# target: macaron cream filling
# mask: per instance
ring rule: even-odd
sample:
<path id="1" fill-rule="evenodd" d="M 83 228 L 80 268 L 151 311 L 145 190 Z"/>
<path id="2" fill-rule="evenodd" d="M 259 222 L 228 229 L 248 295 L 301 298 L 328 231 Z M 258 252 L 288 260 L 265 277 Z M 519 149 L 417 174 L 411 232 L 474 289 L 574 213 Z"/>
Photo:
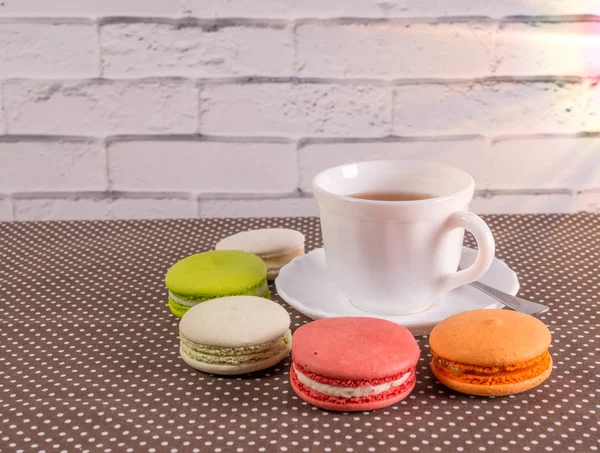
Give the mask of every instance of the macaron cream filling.
<path id="1" fill-rule="evenodd" d="M 265 343 L 243 347 L 230 348 L 224 347 L 202 345 L 192 341 L 180 334 L 180 348 L 187 356 L 199 362 L 211 364 L 228 365 L 245 364 L 263 361 L 278 355 L 286 349 L 291 342 L 292 338 L 291 331 L 288 330 L 285 334 L 274 340 Z"/>
<path id="2" fill-rule="evenodd" d="M 185 306 L 192 307 L 198 303 L 215 298 L 212 296 L 199 296 L 201 297 L 186 296 L 178 294 L 174 294 L 173 292 L 169 291 L 169 297 L 175 302 Z M 264 297 L 268 295 L 269 291 L 268 284 L 266 278 L 253 288 L 251 288 L 246 292 L 243 293 L 243 295 L 251 295 L 259 297 Z M 230 294 L 233 295 L 238 295 L 236 294 Z"/>
<path id="3" fill-rule="evenodd" d="M 487 367 L 450 361 L 437 356 L 433 351 L 433 365 L 441 372 L 450 376 L 454 379 L 479 384 L 491 384 L 512 383 L 524 381 L 528 380 L 540 375 L 546 371 L 550 365 L 551 358 L 548 351 L 530 360 L 517 363 L 505 366 Z"/>
<path id="4" fill-rule="evenodd" d="M 400 386 L 409 379 L 411 372 L 409 371 L 399 378 L 395 380 L 377 385 L 363 385 L 355 387 L 337 386 L 318 382 L 310 378 L 304 374 L 294 364 L 294 370 L 300 383 L 313 390 L 328 396 L 348 398 L 364 397 L 383 393 L 393 388 Z"/>
<path id="5" fill-rule="evenodd" d="M 303 255 L 305 249 L 302 248 L 293 250 L 282 255 L 277 255 L 261 256 L 267 267 L 268 271 L 279 269 L 290 262 L 294 258 L 298 256 Z"/>

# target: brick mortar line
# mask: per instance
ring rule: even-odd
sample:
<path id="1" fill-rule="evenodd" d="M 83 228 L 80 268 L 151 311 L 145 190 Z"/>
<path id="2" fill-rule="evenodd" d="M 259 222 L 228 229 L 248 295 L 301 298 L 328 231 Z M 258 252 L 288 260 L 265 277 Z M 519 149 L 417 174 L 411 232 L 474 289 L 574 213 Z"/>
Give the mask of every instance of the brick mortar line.
<path id="1" fill-rule="evenodd" d="M 101 27 L 98 21 L 94 21 L 94 29 L 96 37 L 95 46 L 98 53 L 97 56 L 97 72 L 98 78 L 102 79 L 104 75 L 104 57 L 103 59 L 104 52 L 102 42 Z"/>
<path id="2" fill-rule="evenodd" d="M 197 134 L 159 134 L 155 135 L 149 134 L 119 134 L 106 137 L 105 142 L 106 146 L 110 146 L 115 143 L 131 142 L 138 141 L 175 141 L 190 142 L 213 143 L 241 143 L 284 144 L 288 144 L 292 145 L 296 143 L 296 139 L 283 136 L 220 136 Z"/>
<path id="3" fill-rule="evenodd" d="M 262 193 L 250 192 L 246 193 L 206 192 L 183 192 L 177 191 L 173 192 L 167 191 L 163 192 L 141 191 L 84 191 L 36 191 L 28 192 L 0 193 L 0 199 L 37 199 L 41 198 L 54 199 L 76 199 L 80 198 L 93 199 L 119 199 L 123 198 L 132 199 L 162 199 L 203 200 L 228 199 L 243 200 L 255 200 L 266 199 L 270 200 L 312 198 L 314 193 L 298 190 L 293 192 L 275 193 Z M 578 190 L 574 190 L 567 188 L 553 188 L 551 189 L 479 189 L 474 192 L 476 196 L 484 198 L 493 196 L 526 195 L 577 195 L 589 193 L 600 193 L 600 188 L 593 188 Z"/>
<path id="4" fill-rule="evenodd" d="M 11 197 L 8 198 L 8 199 L 10 211 L 10 220 L 13 221 L 16 219 L 16 203 L 15 203 L 13 198 Z"/>
<path id="5" fill-rule="evenodd" d="M 460 141 L 467 141 L 484 140 L 486 136 L 473 134 L 461 134 L 457 135 L 447 135 L 409 136 L 404 136 L 390 135 L 379 137 L 305 137 L 298 139 L 298 149 L 317 144 L 333 144 L 374 143 L 400 143 L 423 142 L 437 142 Z"/>
<path id="6" fill-rule="evenodd" d="M 300 156 L 301 142 L 297 141 L 295 144 L 294 155 L 294 163 L 295 177 L 294 184 L 296 188 L 296 195 L 300 195 L 301 191 L 300 187 L 301 185 L 302 177 L 300 169 L 301 167 Z"/>
<path id="7" fill-rule="evenodd" d="M 292 47 L 292 70 L 293 74 L 298 74 L 301 68 L 299 67 L 298 54 L 298 24 L 295 20 L 290 27 Z"/>
<path id="8" fill-rule="evenodd" d="M 482 198 L 491 198 L 495 196 L 526 195 L 536 196 L 551 195 L 564 195 L 573 196 L 577 192 L 567 188 L 555 188 L 553 189 L 479 189 L 475 190 L 475 197 Z"/>
<path id="9" fill-rule="evenodd" d="M 110 191 L 113 186 L 112 174 L 110 170 L 108 151 L 108 147 L 107 140 L 103 139 L 101 142 L 102 146 L 102 154 L 104 162 L 103 163 L 103 170 L 105 178 L 105 185 L 106 183 L 105 191 Z"/>
<path id="10" fill-rule="evenodd" d="M 3 87 L 1 81 L 0 82 L 0 119 L 4 119 L 4 134 L 0 133 L 0 137 L 3 135 L 8 133 L 9 129 L 8 119 L 4 107 L 4 98 Z"/>
<path id="11" fill-rule="evenodd" d="M 248 200 L 267 199 L 271 200 L 290 199 L 300 198 L 300 193 L 298 188 L 292 192 L 273 193 L 236 193 L 218 192 L 216 193 L 204 192 L 196 194 L 196 200 L 200 202 L 208 200 Z"/>
<path id="12" fill-rule="evenodd" d="M 97 19 L 100 26 L 116 24 L 135 24 L 140 23 L 172 25 L 178 27 L 197 27 L 209 32 L 218 30 L 224 28 L 240 26 L 256 28 L 263 28 L 284 29 L 295 20 L 278 18 L 254 18 L 238 17 L 208 18 L 185 16 L 177 18 L 162 17 L 126 16 L 100 16 Z"/>
<path id="13" fill-rule="evenodd" d="M 371 17 L 334 17 L 324 18 L 312 17 L 298 18 L 290 19 L 299 24 L 304 24 L 321 23 L 325 24 L 342 25 L 383 23 L 384 24 L 410 24 L 414 23 L 431 24 L 441 24 L 480 23 L 484 24 L 527 23 L 562 23 L 585 22 L 596 22 L 600 21 L 600 15 L 590 14 L 568 14 L 564 15 L 512 15 L 495 17 L 483 15 L 465 15 L 443 16 L 414 16 L 385 18 Z"/>
<path id="14" fill-rule="evenodd" d="M 36 142 L 59 142 L 78 143 L 101 144 L 103 143 L 103 137 L 84 136 L 72 135 L 65 135 L 59 134 L 55 135 L 37 134 L 0 134 L 0 143 Z"/>
<path id="15" fill-rule="evenodd" d="M 45 16 L 18 16 L 0 16 L 0 24 L 36 24 L 59 25 L 67 24 L 88 25 L 98 24 L 101 28 L 106 25 L 121 24 L 158 24 L 171 25 L 175 27 L 197 27 L 209 32 L 223 28 L 243 26 L 242 27 L 283 29 L 295 21 L 295 19 L 277 18 L 254 18 L 236 17 L 210 18 L 183 16 L 176 17 L 160 16 Z"/>
<path id="16" fill-rule="evenodd" d="M 82 16 L 39 16 L 41 17 L 33 16 L 0 16 L 0 24 L 37 24 L 60 25 L 94 25 L 98 19 L 89 15 L 88 17 Z"/>
<path id="17" fill-rule="evenodd" d="M 255 143 L 296 145 L 298 149 L 315 144 L 383 143 L 438 142 L 464 141 L 471 140 L 490 140 L 494 143 L 505 141 L 514 140 L 593 138 L 600 138 L 600 132 L 587 132 L 583 131 L 574 133 L 520 134 L 506 134 L 495 136 L 488 136 L 480 134 L 434 135 L 420 135 L 410 136 L 388 135 L 380 137 L 307 137 L 293 138 L 281 136 L 227 136 L 192 134 L 138 134 L 98 136 L 31 134 L 10 134 L 0 135 L 0 143 L 39 142 L 67 142 L 111 145 L 115 143 L 143 141 L 174 141 L 208 143 Z"/>
<path id="18" fill-rule="evenodd" d="M 0 200 L 34 200 L 38 199 L 61 200 L 76 200 L 80 199 L 93 200 L 116 200 L 120 199 L 137 200 L 168 200 L 173 199 L 193 201 L 194 202 L 205 200 L 248 200 L 267 199 L 272 200 L 285 199 L 308 198 L 297 191 L 280 193 L 229 193 L 217 192 L 213 193 L 207 192 L 171 192 L 167 191 L 163 192 L 141 191 L 84 191 L 40 191 L 5 193 L 0 193 Z"/>
<path id="19" fill-rule="evenodd" d="M 203 127 L 202 122 L 203 124 L 204 108 L 202 98 L 204 89 L 204 85 L 196 81 L 194 84 L 194 88 L 197 90 L 196 95 L 197 104 L 196 106 L 197 114 L 197 118 L 195 131 L 199 136 Z"/>
<path id="20" fill-rule="evenodd" d="M 486 69 L 493 74 L 497 71 L 501 61 L 498 57 L 499 53 L 499 37 L 502 24 L 498 24 L 493 32 L 491 36 L 491 48 L 488 52 L 490 59 Z M 482 47 L 488 48 L 482 45 Z"/>
<path id="21" fill-rule="evenodd" d="M 478 84 L 507 83 L 519 84 L 538 83 L 574 83 L 597 82 L 600 78 L 600 74 L 590 76 L 565 74 L 561 75 L 509 76 L 510 75 L 498 76 L 493 75 L 469 78 L 426 78 L 422 77 L 386 78 L 354 78 L 324 77 L 280 76 L 189 77 L 175 76 L 159 76 L 145 75 L 126 77 L 108 77 L 58 78 L 32 78 L 16 77 L 0 78 L 0 85 L 7 85 L 13 83 L 42 83 L 65 84 L 78 83 L 82 84 L 89 83 L 108 84 L 124 82 L 138 82 L 142 83 L 159 82 L 174 82 L 194 84 L 204 87 L 210 85 L 249 85 L 272 84 L 290 84 L 295 85 L 310 84 L 349 85 L 368 84 L 382 86 L 428 85 Z"/>
<path id="22" fill-rule="evenodd" d="M 389 92 L 389 107 L 390 111 L 389 116 L 389 120 L 390 122 L 387 128 L 389 135 L 393 134 L 396 117 L 396 102 L 397 94 L 395 89 L 391 86 L 388 88 Z"/>
<path id="23" fill-rule="evenodd" d="M 575 133 L 558 133 L 554 134 L 550 133 L 532 134 L 505 134 L 494 137 L 486 137 L 491 140 L 492 145 L 499 142 L 526 139 L 568 139 L 579 138 L 577 139 L 586 138 L 600 138 L 600 132 L 594 131 L 582 131 Z"/>
<path id="24" fill-rule="evenodd" d="M 96 199 L 102 201 L 134 200 L 138 199 L 151 200 L 166 200 L 177 199 L 196 203 L 196 216 L 201 217 L 203 211 L 202 207 L 206 202 L 215 201 L 265 201 L 314 199 L 313 194 L 307 193 L 274 195 L 258 194 L 208 194 L 198 195 L 187 193 L 171 193 L 167 194 L 127 192 L 97 193 L 81 192 L 59 193 L 54 192 L 50 197 L 48 193 L 31 193 L 21 197 L 0 194 L 0 200 L 4 199 L 10 203 L 10 220 L 16 220 L 16 200 L 92 200 Z M 547 196 L 560 195 L 568 196 L 574 201 L 582 195 L 589 194 L 600 194 L 600 187 L 578 191 L 573 191 L 569 189 L 564 189 L 492 190 L 480 190 L 475 192 L 475 199 L 491 200 L 497 197 L 510 196 L 538 196 L 543 197 Z"/>
<path id="25" fill-rule="evenodd" d="M 10 194 L 11 198 L 15 200 L 42 199 L 67 199 L 74 200 L 83 198 L 88 199 L 114 200 L 123 198 L 130 199 L 154 199 L 158 200 L 165 199 L 177 199 L 195 201 L 198 195 L 191 192 L 151 192 L 129 191 L 113 191 L 109 190 L 103 191 L 84 191 L 37 191 L 25 192 L 21 191 Z"/>
<path id="26" fill-rule="evenodd" d="M 196 194 L 192 192 L 172 192 L 168 193 L 150 192 L 129 192 L 125 191 L 113 192 L 103 192 L 71 191 L 69 192 L 22 192 L 11 194 L 0 194 L 0 200 L 7 200 L 11 202 L 22 200 L 91 200 L 114 201 L 123 199 L 130 200 L 170 200 L 174 199 L 202 203 L 202 202 L 219 200 L 226 201 L 230 200 L 241 201 L 264 201 L 314 199 L 314 195 L 308 192 L 296 193 L 269 194 L 249 193 L 206 193 Z M 562 195 L 575 198 L 581 195 L 592 194 L 600 194 L 600 188 L 593 188 L 576 191 L 569 189 L 555 189 L 483 189 L 475 191 L 475 198 L 484 199 L 491 199 L 495 197 L 510 196 L 543 196 Z"/>
<path id="27" fill-rule="evenodd" d="M 337 25 L 393 23 L 404 24 L 420 23 L 427 24 L 445 24 L 478 22 L 488 24 L 521 23 L 562 23 L 585 22 L 600 22 L 600 15 L 590 14 L 525 15 L 511 15 L 499 16 L 477 15 L 426 16 L 388 17 L 360 17 L 356 16 L 328 17 L 317 17 L 311 16 L 271 18 L 267 17 L 244 17 L 234 16 L 213 18 L 185 15 L 146 16 L 142 15 L 91 15 L 85 16 L 77 16 L 52 15 L 38 16 L 6 15 L 0 16 L 0 23 L 22 23 L 61 24 L 92 24 L 97 21 L 100 25 L 112 24 L 153 23 L 180 26 L 197 26 L 211 30 L 234 26 L 247 26 L 261 28 L 280 28 L 291 23 L 302 24 L 330 24 Z"/>

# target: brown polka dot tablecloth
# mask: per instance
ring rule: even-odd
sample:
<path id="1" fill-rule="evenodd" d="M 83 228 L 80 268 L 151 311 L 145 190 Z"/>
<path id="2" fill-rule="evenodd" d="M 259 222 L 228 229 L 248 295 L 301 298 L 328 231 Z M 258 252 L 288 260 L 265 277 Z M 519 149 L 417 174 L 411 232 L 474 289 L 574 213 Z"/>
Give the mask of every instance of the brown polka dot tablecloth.
<path id="1" fill-rule="evenodd" d="M 332 413 L 312 407 L 297 398 L 289 386 L 289 360 L 265 372 L 239 377 L 215 377 L 191 369 L 179 358 L 177 320 L 169 314 L 163 279 L 168 266 L 185 256 L 212 248 L 220 238 L 242 230 L 276 226 L 296 228 L 307 235 L 307 250 L 322 244 L 317 218 L 253 219 L 223 219 L 89 222 L 0 223 L 0 452 L 49 452 L 393 452 L 593 452 L 599 450 L 599 380 L 600 216 L 592 214 L 552 215 L 486 216 L 497 240 L 497 255 L 517 272 L 521 281 L 521 296 L 550 305 L 551 311 L 541 318 L 552 330 L 554 367 L 551 377 L 536 389 L 509 397 L 485 398 L 460 395 L 438 384 L 428 369 L 430 358 L 426 337 L 418 339 L 422 352 L 415 391 L 404 402 L 371 413 Z M 284 304 L 291 314 L 294 329 L 309 320 Z"/>

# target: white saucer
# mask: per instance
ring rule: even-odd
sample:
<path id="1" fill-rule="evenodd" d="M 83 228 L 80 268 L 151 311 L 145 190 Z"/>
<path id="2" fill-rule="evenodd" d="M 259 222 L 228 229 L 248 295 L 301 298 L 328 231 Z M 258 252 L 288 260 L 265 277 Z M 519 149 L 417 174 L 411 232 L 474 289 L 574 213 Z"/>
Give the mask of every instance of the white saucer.
<path id="1" fill-rule="evenodd" d="M 289 305 L 312 319 L 318 319 L 345 316 L 370 316 L 389 320 L 406 327 L 415 335 L 427 335 L 438 322 L 451 315 L 464 311 L 481 308 L 500 308 L 504 306 L 484 293 L 468 285 L 456 289 L 445 295 L 438 304 L 420 313 L 400 316 L 379 315 L 365 312 L 352 305 L 346 296 L 342 294 L 328 277 L 324 250 L 320 247 L 303 256 L 298 257 L 282 268 L 275 282 L 277 292 Z M 518 293 L 519 285 L 517 275 L 502 261 L 495 258 L 490 268 L 480 281 L 512 295 Z M 474 261 L 476 254 L 475 250 L 464 247 L 460 267 L 467 267 Z"/>

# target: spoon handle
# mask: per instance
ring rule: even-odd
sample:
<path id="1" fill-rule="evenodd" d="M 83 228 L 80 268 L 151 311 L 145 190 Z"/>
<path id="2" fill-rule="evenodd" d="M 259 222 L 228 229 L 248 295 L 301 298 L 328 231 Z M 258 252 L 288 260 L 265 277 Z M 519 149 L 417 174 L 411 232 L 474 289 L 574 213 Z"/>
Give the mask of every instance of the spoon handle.
<path id="1" fill-rule="evenodd" d="M 477 281 L 471 283 L 472 286 L 494 298 L 506 306 L 516 311 L 531 315 L 538 315 L 546 312 L 550 309 L 548 306 L 526 300 L 503 292 Z"/>

